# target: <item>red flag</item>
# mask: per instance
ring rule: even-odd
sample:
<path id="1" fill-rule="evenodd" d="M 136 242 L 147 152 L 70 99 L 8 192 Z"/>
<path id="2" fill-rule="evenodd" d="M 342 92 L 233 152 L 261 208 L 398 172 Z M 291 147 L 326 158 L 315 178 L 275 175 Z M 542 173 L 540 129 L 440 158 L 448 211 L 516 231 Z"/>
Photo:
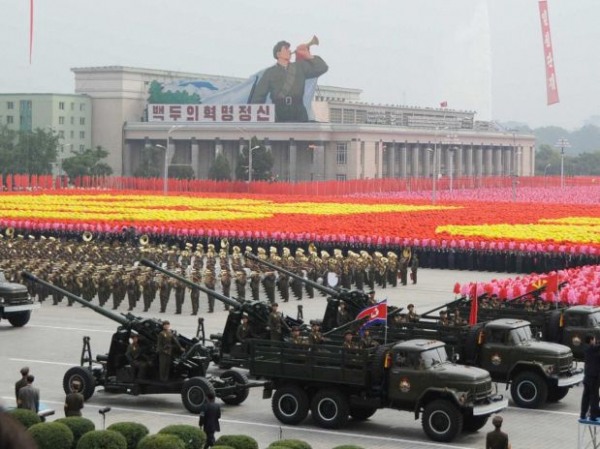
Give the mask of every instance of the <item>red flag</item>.
<path id="1" fill-rule="evenodd" d="M 531 293 L 542 288 L 546 286 L 548 281 L 545 279 L 538 279 L 536 280 L 531 282 L 528 287 L 527 292 L 527 293 Z"/>
<path id="2" fill-rule="evenodd" d="M 473 325 L 477 323 L 478 317 L 478 307 L 477 288 L 477 284 L 473 284 L 471 290 L 471 305 L 469 319 L 469 325 Z"/>
<path id="3" fill-rule="evenodd" d="M 549 294 L 553 294 L 557 292 L 558 290 L 558 273 L 554 273 L 554 274 L 548 276 L 546 280 L 546 292 Z"/>
<path id="4" fill-rule="evenodd" d="M 541 0 L 539 3 L 539 8 L 541 24 L 542 35 L 544 55 L 544 60 L 546 71 L 547 105 L 551 105 L 559 102 L 559 99 L 555 69 L 550 29 L 547 1 Z"/>
<path id="5" fill-rule="evenodd" d="M 447 101 L 443 101 L 441 102 L 440 103 L 440 107 L 442 108 L 446 108 L 448 105 Z"/>

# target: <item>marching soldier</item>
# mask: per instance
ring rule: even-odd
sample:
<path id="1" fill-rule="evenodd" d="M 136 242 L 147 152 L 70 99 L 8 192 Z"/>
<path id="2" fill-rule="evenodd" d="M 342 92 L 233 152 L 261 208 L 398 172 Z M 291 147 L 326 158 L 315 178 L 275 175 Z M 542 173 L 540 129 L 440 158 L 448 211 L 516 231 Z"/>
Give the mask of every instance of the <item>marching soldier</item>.
<path id="1" fill-rule="evenodd" d="M 398 271 L 399 265 L 398 261 L 398 257 L 393 251 L 388 251 L 387 254 L 388 263 L 387 266 L 387 282 L 394 287 L 397 287 Z"/>
<path id="2" fill-rule="evenodd" d="M 176 310 L 175 314 L 181 314 L 182 310 L 182 306 L 184 301 L 186 288 L 186 284 L 178 280 L 175 280 L 175 290 Z M 181 274 L 181 269 L 176 269 L 174 273 Z"/>
<path id="3" fill-rule="evenodd" d="M 206 268 L 204 274 L 204 282 L 207 289 L 215 291 L 216 281 L 215 274 L 213 270 L 209 268 Z M 209 309 L 208 313 L 213 313 L 214 311 L 215 298 L 210 292 L 207 296 Z"/>
<path id="4" fill-rule="evenodd" d="M 159 291 L 160 307 L 160 313 L 165 313 L 167 305 L 169 300 L 171 289 L 171 283 L 169 282 L 168 275 L 161 275 L 158 287 Z"/>
<path id="5" fill-rule="evenodd" d="M 197 315 L 199 307 L 200 288 L 191 288 L 190 298 L 191 298 L 192 311 L 192 315 Z M 191 281 L 196 284 L 200 284 L 201 280 L 201 275 L 197 270 L 192 268 L 189 272 L 189 274 L 191 277 Z"/>
<path id="6" fill-rule="evenodd" d="M 231 287 L 231 274 L 228 267 L 221 266 L 220 279 L 222 291 L 224 296 L 230 297 Z M 229 306 L 226 304 L 224 304 L 224 310 L 229 310 Z"/>
<path id="7" fill-rule="evenodd" d="M 245 301 L 246 295 L 246 288 L 247 278 L 246 273 L 243 269 L 235 271 L 235 276 L 236 274 L 235 283 L 236 287 L 237 297 L 240 301 Z"/>
<path id="8" fill-rule="evenodd" d="M 135 307 L 137 299 L 139 292 L 139 287 L 135 271 L 131 271 L 126 278 L 126 289 L 128 301 L 128 311 L 132 311 Z"/>
<path id="9" fill-rule="evenodd" d="M 125 280 L 122 271 L 118 271 L 114 273 L 112 290 L 113 294 L 113 310 L 116 310 L 124 299 L 127 292 Z M 118 269 L 120 270 L 123 268 L 121 267 Z"/>
<path id="10" fill-rule="evenodd" d="M 252 298 L 252 300 L 257 301 L 259 301 L 260 282 L 261 280 L 259 271 L 253 271 L 251 272 L 250 281 L 250 286 Z"/>
<path id="11" fill-rule="evenodd" d="M 151 273 L 146 273 L 141 280 L 141 288 L 143 297 L 144 307 L 144 312 L 147 312 L 155 298 L 158 288 L 157 283 L 154 277 Z"/>
<path id="12" fill-rule="evenodd" d="M 417 284 L 417 273 L 419 266 L 419 261 L 416 253 L 412 255 L 411 262 L 410 268 L 411 266 L 411 272 L 410 276 L 413 284 Z"/>

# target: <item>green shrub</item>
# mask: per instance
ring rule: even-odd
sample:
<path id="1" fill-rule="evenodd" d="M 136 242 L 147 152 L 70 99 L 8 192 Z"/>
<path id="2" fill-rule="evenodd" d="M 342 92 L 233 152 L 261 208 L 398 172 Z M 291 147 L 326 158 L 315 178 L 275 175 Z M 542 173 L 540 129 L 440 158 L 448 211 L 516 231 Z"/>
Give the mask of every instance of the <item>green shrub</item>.
<path id="1" fill-rule="evenodd" d="M 286 446 L 281 446 L 275 444 L 275 443 L 271 443 L 273 444 L 269 445 L 268 449 L 290 449 Z"/>
<path id="2" fill-rule="evenodd" d="M 148 428 L 142 424 L 134 422 L 119 422 L 110 425 L 107 430 L 115 431 L 123 435 L 127 442 L 127 449 L 136 449 L 139 442 L 142 438 L 149 434 Z"/>
<path id="3" fill-rule="evenodd" d="M 308 443 L 301 440 L 293 439 L 285 439 L 273 442 L 269 447 L 269 449 L 281 448 L 296 449 L 312 449 Z"/>
<path id="4" fill-rule="evenodd" d="M 71 449 L 73 444 L 74 438 L 73 434 L 69 427 L 64 424 L 56 422 L 52 422 L 48 423 L 43 423 L 35 424 L 28 429 L 29 432 L 35 441 L 39 449 Z"/>
<path id="5" fill-rule="evenodd" d="M 95 430 L 95 424 L 90 420 L 86 418 L 80 417 L 67 417 L 53 421 L 64 424 L 69 427 L 73 434 L 74 438 L 72 448 L 75 449 L 79 440 L 82 436 L 88 432 Z"/>
<path id="6" fill-rule="evenodd" d="M 234 449 L 233 447 L 224 445 L 215 445 L 210 449 Z"/>
<path id="7" fill-rule="evenodd" d="M 337 446 L 334 448 L 332 449 L 364 449 L 360 446 L 352 445 L 339 445 L 341 446 Z"/>
<path id="8" fill-rule="evenodd" d="M 258 444 L 256 440 L 248 436 L 244 435 L 222 435 L 216 440 L 215 445 L 221 445 L 230 446 L 235 449 L 258 449 Z"/>
<path id="9" fill-rule="evenodd" d="M 198 427 L 190 425 L 185 425 L 182 424 L 178 425 L 170 425 L 160 430 L 158 434 L 169 434 L 177 436 L 184 442 L 186 449 L 203 449 L 206 442 L 206 434 Z"/>
<path id="10" fill-rule="evenodd" d="M 95 430 L 89 432 L 82 436 L 75 449 L 127 449 L 127 441 L 125 437 L 116 431 L 108 430 Z"/>
<path id="11" fill-rule="evenodd" d="M 21 423 L 24 427 L 28 428 L 35 424 L 41 423 L 41 418 L 37 414 L 37 413 L 31 410 L 27 409 L 17 409 L 10 410 L 11 416 Z"/>
<path id="12" fill-rule="evenodd" d="M 156 434 L 145 436 L 139 443 L 136 449 L 186 449 L 184 442 L 180 438 L 175 435 L 171 434 Z"/>

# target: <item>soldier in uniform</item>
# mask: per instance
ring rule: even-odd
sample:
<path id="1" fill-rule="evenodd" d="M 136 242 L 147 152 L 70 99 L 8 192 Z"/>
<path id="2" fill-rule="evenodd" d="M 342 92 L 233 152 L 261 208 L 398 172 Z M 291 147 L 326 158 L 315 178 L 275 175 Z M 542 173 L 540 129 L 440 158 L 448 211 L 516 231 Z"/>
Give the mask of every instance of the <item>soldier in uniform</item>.
<path id="1" fill-rule="evenodd" d="M 440 323 L 442 326 L 446 326 L 450 325 L 450 324 L 446 310 L 441 310 L 439 313 L 439 319 Z"/>
<path id="2" fill-rule="evenodd" d="M 205 287 L 210 290 L 215 290 L 216 284 L 216 280 L 214 271 L 210 268 L 206 268 L 204 274 L 204 279 Z M 209 311 L 208 309 L 209 314 L 214 312 L 215 298 L 210 292 L 207 296 Z"/>
<path id="3" fill-rule="evenodd" d="M 199 307 L 200 289 L 193 287 L 190 294 L 192 309 L 192 315 L 197 315 Z M 191 281 L 196 284 L 200 284 L 201 280 L 201 276 L 197 269 L 192 268 L 189 272 L 189 276 L 191 277 Z"/>
<path id="4" fill-rule="evenodd" d="M 295 325 L 292 329 L 291 342 L 294 344 L 299 345 L 303 345 L 307 344 L 307 343 L 306 339 L 302 336 L 300 332 L 300 328 L 296 326 Z"/>
<path id="5" fill-rule="evenodd" d="M 125 281 L 126 283 L 126 289 L 128 301 L 128 311 L 134 310 L 139 293 L 139 287 L 135 271 L 132 270 L 126 277 Z"/>
<path id="6" fill-rule="evenodd" d="M 508 435 L 500 430 L 503 422 L 503 418 L 499 415 L 493 417 L 492 423 L 494 426 L 494 430 L 490 432 L 486 435 L 486 449 L 511 449 L 511 445 L 509 442 Z"/>
<path id="7" fill-rule="evenodd" d="M 408 322 L 418 322 L 419 320 L 419 315 L 416 313 L 414 304 L 409 304 L 407 307 L 408 311 L 407 318 Z"/>
<path id="8" fill-rule="evenodd" d="M 141 288 L 143 297 L 144 307 L 144 312 L 147 312 L 149 309 L 156 296 L 157 291 L 158 287 L 154 277 L 151 273 L 147 273 L 142 277 L 141 284 Z"/>
<path id="9" fill-rule="evenodd" d="M 361 344 L 361 347 L 366 349 L 369 348 L 377 347 L 379 344 L 376 340 L 371 337 L 369 329 L 364 329 L 360 344 Z"/>
<path id="10" fill-rule="evenodd" d="M 138 377 L 143 378 L 145 374 L 145 370 L 146 364 L 144 360 L 145 355 L 143 349 L 143 348 L 140 344 L 140 336 L 136 333 L 132 332 L 130 336 L 131 341 L 127 348 L 125 355 L 129 363 L 132 368 L 134 380 L 138 378 Z"/>
<path id="11" fill-rule="evenodd" d="M 409 248 L 405 248 L 402 253 L 399 263 L 399 267 L 400 279 L 402 285 L 406 286 L 408 282 L 408 269 L 410 261 L 411 256 L 411 252 Z"/>
<path id="12" fill-rule="evenodd" d="M 181 351 L 183 350 L 177 338 L 170 329 L 170 322 L 166 320 L 162 322 L 162 331 L 159 333 L 157 341 L 157 348 L 159 359 L 159 379 L 163 382 L 168 382 L 170 373 L 171 364 L 174 348 L 177 347 Z"/>
<path id="13" fill-rule="evenodd" d="M 351 331 L 347 331 L 344 333 L 343 348 L 346 349 L 356 349 L 357 347 L 354 341 L 353 340 L 354 335 Z"/>
<path id="14" fill-rule="evenodd" d="M 337 319 L 337 326 L 339 327 L 353 320 L 351 316 L 347 309 L 346 304 L 345 302 L 341 301 L 338 308 Z"/>
<path id="15" fill-rule="evenodd" d="M 240 343 L 243 343 L 246 339 L 251 337 L 251 329 L 248 320 L 248 316 L 246 315 L 242 315 L 240 324 L 239 325 L 236 331 L 236 335 L 237 339 Z"/>
<path id="16" fill-rule="evenodd" d="M 176 310 L 175 314 L 181 314 L 182 310 L 182 306 L 184 301 L 186 288 L 186 284 L 178 280 L 175 280 L 175 290 Z M 177 274 L 181 274 L 181 269 L 174 270 Z"/>
<path id="17" fill-rule="evenodd" d="M 323 343 L 323 338 L 322 334 L 320 330 L 320 324 L 315 321 L 311 323 L 311 332 L 309 336 L 309 344 L 314 345 Z"/>
<path id="18" fill-rule="evenodd" d="M 245 301 L 246 297 L 246 287 L 247 279 L 246 272 L 242 269 L 235 271 L 235 281 L 237 297 L 240 301 Z"/>
<path id="19" fill-rule="evenodd" d="M 250 277 L 250 285 L 252 300 L 255 301 L 259 301 L 260 283 L 261 280 L 259 271 L 252 271 Z"/>
<path id="20" fill-rule="evenodd" d="M 391 286 L 396 287 L 397 285 L 399 263 L 398 262 L 398 257 L 393 251 L 388 251 L 387 254 L 388 263 L 387 276 L 387 281 Z"/>
<path id="21" fill-rule="evenodd" d="M 84 398 L 81 392 L 81 382 L 77 380 L 73 380 L 70 385 L 71 389 L 71 392 L 67 394 L 65 400 L 64 409 L 65 417 L 69 417 L 74 416 L 81 417 L 82 413 L 81 411 L 84 407 Z"/>
<path id="22" fill-rule="evenodd" d="M 124 275 L 122 271 L 122 267 L 120 267 L 118 271 L 114 273 L 112 290 L 113 294 L 113 310 L 116 310 L 124 299 L 126 295 L 127 291 Z"/>
<path id="23" fill-rule="evenodd" d="M 271 311 L 268 318 L 268 323 L 270 334 L 270 340 L 282 341 L 282 330 L 283 318 L 280 312 L 278 312 L 278 305 L 275 301 L 275 303 L 271 304 Z"/>
<path id="24" fill-rule="evenodd" d="M 413 254 L 411 260 L 411 265 L 410 263 L 411 270 L 411 274 L 410 276 L 412 281 L 412 285 L 417 283 L 417 273 L 419 266 L 419 260 L 417 254 Z"/>
<path id="25" fill-rule="evenodd" d="M 170 296 L 171 288 L 171 284 L 167 275 L 161 275 L 159 283 L 159 287 L 160 309 L 160 313 L 165 313 L 166 309 Z"/>

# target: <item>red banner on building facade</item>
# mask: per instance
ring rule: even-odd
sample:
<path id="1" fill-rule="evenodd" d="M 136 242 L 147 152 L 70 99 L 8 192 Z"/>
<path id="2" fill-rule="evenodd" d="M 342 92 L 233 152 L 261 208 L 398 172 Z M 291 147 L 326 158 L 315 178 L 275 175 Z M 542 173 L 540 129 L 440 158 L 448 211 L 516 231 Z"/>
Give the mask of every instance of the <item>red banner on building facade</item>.
<path id="1" fill-rule="evenodd" d="M 539 3 L 539 7 L 541 23 L 544 52 L 544 57 L 546 72 L 547 104 L 549 105 L 554 104 L 559 102 L 557 83 L 555 69 L 549 20 L 547 0 L 541 0 Z"/>

